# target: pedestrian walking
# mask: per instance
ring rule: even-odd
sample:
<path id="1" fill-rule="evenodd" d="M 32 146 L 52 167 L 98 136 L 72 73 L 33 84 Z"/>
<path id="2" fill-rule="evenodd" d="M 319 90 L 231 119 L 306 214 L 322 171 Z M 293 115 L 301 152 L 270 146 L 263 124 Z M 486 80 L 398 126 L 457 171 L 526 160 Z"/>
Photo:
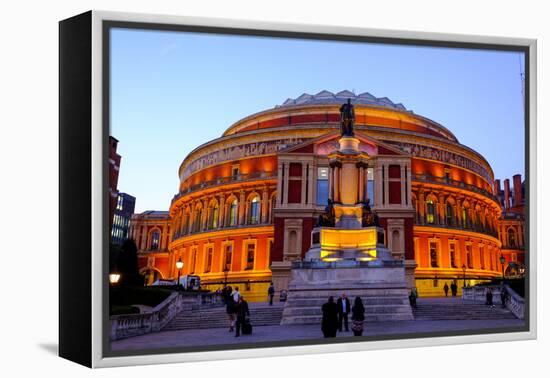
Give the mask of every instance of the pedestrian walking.
<path id="1" fill-rule="evenodd" d="M 236 303 L 238 302 L 241 295 L 238 287 L 235 287 L 235 289 L 232 294 L 231 293 L 234 303 Z"/>
<path id="2" fill-rule="evenodd" d="M 446 298 L 448 295 L 449 287 L 447 283 L 446 282 L 443 288 L 445 293 Z"/>
<path id="3" fill-rule="evenodd" d="M 352 309 L 352 330 L 355 336 L 362 336 L 363 330 L 363 325 L 365 318 L 365 309 L 362 301 L 360 297 L 356 297 Z"/>
<path id="4" fill-rule="evenodd" d="M 223 291 L 224 291 L 223 295 L 226 306 L 226 313 L 228 317 L 229 327 L 229 332 L 233 332 L 234 331 L 235 321 L 235 300 L 234 302 L 233 297 L 231 294 L 232 289 L 230 286 L 226 286 L 228 287 L 225 287 Z"/>
<path id="5" fill-rule="evenodd" d="M 457 293 L 458 286 L 457 286 L 456 282 L 453 281 L 451 284 L 450 289 L 451 287 L 451 292 L 453 297 L 456 297 Z"/>
<path id="6" fill-rule="evenodd" d="M 239 337 L 244 324 L 247 322 L 247 316 L 250 316 L 249 308 L 247 303 L 244 299 L 243 296 L 239 296 L 239 299 L 235 306 L 236 320 L 236 327 L 235 325 L 236 332 L 235 337 Z"/>
<path id="7" fill-rule="evenodd" d="M 268 289 L 269 305 L 273 305 L 273 300 L 275 293 L 275 289 L 272 281 Z"/>
<path id="8" fill-rule="evenodd" d="M 334 297 L 330 296 L 325 304 L 322 305 L 322 323 L 321 327 L 323 334 L 325 338 L 336 337 L 337 328 L 338 324 L 337 309 L 337 305 L 334 301 Z"/>
<path id="9" fill-rule="evenodd" d="M 493 301 L 493 297 L 492 290 L 489 286 L 486 290 L 486 305 L 488 305 L 492 307 L 494 307 Z"/>
<path id="10" fill-rule="evenodd" d="M 349 332 L 348 323 L 348 315 L 350 311 L 350 302 L 345 293 L 344 292 L 340 298 L 339 298 L 337 302 L 338 316 L 338 332 L 342 332 L 343 327 L 343 323 L 344 323 L 346 332 Z"/>

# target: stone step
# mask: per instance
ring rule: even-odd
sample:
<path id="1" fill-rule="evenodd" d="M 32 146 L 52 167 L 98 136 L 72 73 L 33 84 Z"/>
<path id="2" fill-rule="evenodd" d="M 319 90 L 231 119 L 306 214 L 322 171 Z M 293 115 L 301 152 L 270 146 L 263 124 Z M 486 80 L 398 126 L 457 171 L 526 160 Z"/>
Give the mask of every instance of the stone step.
<path id="1" fill-rule="evenodd" d="M 213 308 L 190 311 L 183 311 L 176 316 L 163 330 L 169 331 L 174 330 L 200 329 L 219 328 L 228 328 L 228 319 L 225 307 L 221 308 Z M 263 306 L 249 309 L 251 323 L 255 326 L 279 325 L 281 321 L 283 309 L 282 305 L 276 306 Z"/>
<path id="2" fill-rule="evenodd" d="M 384 314 L 401 313 L 410 313 L 409 306 L 397 305 L 382 305 L 378 306 L 372 306 L 365 308 L 365 314 L 380 315 Z M 322 309 L 318 306 L 301 306 L 299 307 L 288 307 L 283 311 L 283 315 L 286 316 L 315 315 L 322 315 Z"/>
<path id="3" fill-rule="evenodd" d="M 408 299 L 404 300 L 402 296 L 397 297 L 386 297 L 388 298 L 380 297 L 363 299 L 363 305 L 366 307 L 378 305 L 404 304 L 409 304 Z M 291 303 L 296 306 L 306 306 L 317 305 L 321 306 L 322 304 L 326 303 L 326 298 L 316 298 L 292 298 Z M 352 306 L 354 301 L 351 301 Z"/>
<path id="4" fill-rule="evenodd" d="M 431 304 L 423 303 L 413 310 L 413 314 L 416 320 L 451 320 L 474 319 L 486 319 L 490 320 L 503 319 L 513 319 L 516 317 L 507 309 L 496 307 L 489 307 L 483 304 L 467 303 L 457 302 L 459 303 L 446 303 L 448 304 L 436 303 Z"/>
<path id="5" fill-rule="evenodd" d="M 365 322 L 378 322 L 393 321 L 414 320 L 409 313 L 405 313 L 401 314 L 395 314 L 365 315 Z M 315 316 L 310 315 L 306 316 L 292 316 L 284 317 L 281 324 L 317 324 L 321 325 L 322 316 Z"/>

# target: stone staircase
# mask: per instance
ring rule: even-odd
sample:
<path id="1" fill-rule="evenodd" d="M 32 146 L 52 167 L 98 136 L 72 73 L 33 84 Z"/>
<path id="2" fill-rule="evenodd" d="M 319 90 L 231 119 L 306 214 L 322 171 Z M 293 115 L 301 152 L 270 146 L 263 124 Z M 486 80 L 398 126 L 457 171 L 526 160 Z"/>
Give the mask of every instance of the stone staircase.
<path id="1" fill-rule="evenodd" d="M 412 310 L 415 320 L 485 320 L 508 319 L 517 319 L 507 308 L 502 308 L 499 300 L 495 300 L 495 306 L 491 307 L 482 303 L 462 300 L 461 298 L 419 298 L 417 301 L 417 308 Z"/>
<path id="2" fill-rule="evenodd" d="M 172 320 L 162 331 L 184 330 L 197 329 L 224 328 L 228 328 L 228 320 L 225 306 L 219 307 L 203 308 L 195 310 L 185 310 L 176 315 Z M 252 326 L 280 325 L 283 308 L 283 303 L 274 303 L 273 307 L 265 303 L 249 303 L 250 319 Z"/>
<path id="3" fill-rule="evenodd" d="M 390 294 L 384 296 L 378 295 L 361 295 L 362 300 L 365 308 L 365 322 L 385 321 L 408 320 L 412 320 L 411 311 L 409 303 L 406 294 L 399 294 L 397 290 L 393 290 Z M 296 293 L 290 302 L 286 306 L 283 313 L 284 319 L 283 324 L 320 324 L 322 319 L 322 314 L 321 307 L 327 301 L 328 293 L 310 293 L 309 296 L 300 295 L 298 298 Z M 352 306 L 355 297 L 353 294 L 349 298 Z M 334 294 L 335 302 L 338 297 Z"/>

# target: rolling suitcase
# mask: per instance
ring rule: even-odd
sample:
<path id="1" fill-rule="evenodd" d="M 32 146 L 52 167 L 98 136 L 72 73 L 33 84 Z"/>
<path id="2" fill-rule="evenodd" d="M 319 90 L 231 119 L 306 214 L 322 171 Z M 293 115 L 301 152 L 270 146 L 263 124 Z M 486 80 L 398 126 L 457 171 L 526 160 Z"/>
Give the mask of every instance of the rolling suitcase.
<path id="1" fill-rule="evenodd" d="M 247 319 L 243 322 L 242 329 L 242 334 L 244 335 L 248 335 L 252 333 L 252 326 L 249 319 Z"/>

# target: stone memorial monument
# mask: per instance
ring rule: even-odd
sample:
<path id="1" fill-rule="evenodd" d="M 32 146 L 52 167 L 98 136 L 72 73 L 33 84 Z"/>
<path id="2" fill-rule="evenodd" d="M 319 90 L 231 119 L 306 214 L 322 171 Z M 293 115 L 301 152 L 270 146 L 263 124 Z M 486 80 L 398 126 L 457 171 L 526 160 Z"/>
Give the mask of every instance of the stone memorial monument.
<path id="1" fill-rule="evenodd" d="M 363 194 L 366 169 L 369 165 L 369 155 L 359 149 L 359 140 L 354 135 L 354 124 L 355 116 L 353 106 L 349 100 L 340 108 L 341 118 L 339 149 L 329 154 L 330 168 L 329 200 L 324 212 L 319 216 L 316 227 L 312 231 L 311 246 L 302 261 L 293 261 L 287 299 L 283 313 L 281 324 L 308 324 L 321 323 L 321 306 L 331 296 L 338 297 L 344 292 L 352 301 L 355 296 L 362 297 L 366 310 L 366 321 L 413 320 L 412 312 L 409 304 L 405 278 L 405 261 L 394 259 L 385 244 L 384 229 L 379 226 L 377 216 L 370 208 L 369 200 Z"/>

